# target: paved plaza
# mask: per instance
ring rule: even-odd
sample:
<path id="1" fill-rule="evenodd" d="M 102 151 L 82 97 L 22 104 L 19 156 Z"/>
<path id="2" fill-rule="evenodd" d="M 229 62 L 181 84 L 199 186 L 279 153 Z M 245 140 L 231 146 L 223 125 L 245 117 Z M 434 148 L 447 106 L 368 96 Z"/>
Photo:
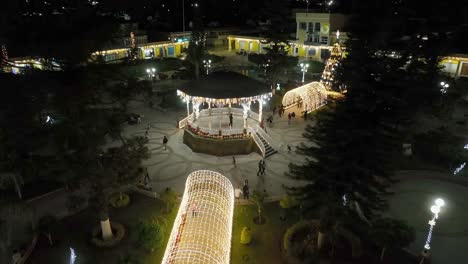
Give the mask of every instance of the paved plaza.
<path id="1" fill-rule="evenodd" d="M 436 198 L 441 198 L 445 200 L 446 204 L 441 210 L 440 214 L 434 229 L 431 245 L 433 264 L 460 263 L 468 263 L 468 225 L 465 223 L 468 218 L 468 180 L 446 173 L 427 171 L 401 171 L 396 175 L 400 182 L 394 185 L 392 189 L 395 193 L 390 200 L 390 209 L 388 213 L 393 217 L 405 220 L 416 229 L 416 239 L 409 248 L 413 252 L 418 254 L 422 251 L 427 235 L 429 227 L 428 222 L 432 217 L 430 207 Z"/>
<path id="2" fill-rule="evenodd" d="M 149 134 L 149 146 L 151 153 L 151 158 L 143 163 L 148 169 L 153 190 L 159 192 L 170 186 L 179 193 L 183 192 L 187 176 L 195 170 L 206 169 L 219 172 L 229 178 L 236 188 L 241 188 L 243 183 L 247 178 L 251 190 L 257 189 L 261 191 L 265 190 L 269 196 L 282 196 L 285 192 L 283 185 L 292 186 L 302 183 L 288 178 L 285 174 L 288 170 L 288 163 L 293 162 L 300 162 L 302 157 L 292 152 L 288 152 L 287 145 L 291 145 L 293 150 L 303 141 L 302 133 L 307 124 L 313 124 L 314 121 L 305 121 L 297 115 L 288 126 L 287 118 L 288 111 L 293 111 L 299 112 L 298 109 L 288 110 L 285 117 L 280 118 L 275 114 L 273 126 L 267 126 L 267 132 L 278 147 L 278 153 L 266 159 L 266 175 L 262 177 L 257 177 L 258 163 L 262 157 L 256 153 L 235 156 L 237 166 L 234 166 L 232 156 L 220 157 L 194 152 L 182 142 L 183 130 L 176 128 L 176 123 L 186 115 L 184 109 L 168 111 L 161 111 L 136 106 L 131 110 L 144 116 L 142 124 L 126 127 L 125 136 L 138 135 L 144 136 L 146 128 L 149 122 L 151 128 Z M 226 114 L 224 120 L 222 116 L 214 118 L 213 128 L 220 125 L 224 127 L 229 125 L 229 118 Z M 244 124 L 240 117 L 234 116 L 234 127 L 240 127 Z M 162 140 L 165 135 L 169 138 L 166 151 L 163 146 Z M 268 117 L 272 112 L 265 111 L 263 116 Z M 252 120 L 252 124 L 257 123 Z"/>
<path id="3" fill-rule="evenodd" d="M 149 146 L 151 153 L 151 158 L 145 162 L 152 180 L 151 185 L 154 191 L 160 192 L 169 186 L 179 193 L 183 192 L 187 176 L 195 170 L 206 169 L 219 172 L 229 178 L 236 188 L 240 188 L 246 178 L 249 182 L 251 190 L 265 190 L 270 197 L 279 198 L 285 194 L 284 185 L 291 186 L 304 184 L 300 181 L 292 180 L 285 175 L 289 162 L 301 162 L 303 157 L 294 153 L 295 147 L 304 141 L 302 134 L 307 124 L 314 125 L 314 120 L 305 121 L 297 115 L 288 126 L 287 114 L 292 111 L 299 114 L 299 109 L 289 109 L 281 119 L 275 114 L 273 126 L 267 126 L 267 132 L 279 147 L 278 153 L 266 159 L 267 168 L 265 177 L 257 177 L 258 163 L 262 156 L 256 153 L 235 156 L 237 165 L 233 165 L 232 156 L 218 157 L 194 152 L 182 142 L 183 130 L 176 128 L 177 121 L 186 116 L 184 109 L 168 111 L 163 111 L 134 106 L 132 111 L 145 115 L 143 121 L 140 125 L 126 127 L 125 132 L 126 136 L 137 135 L 144 135 L 148 123 L 150 123 Z M 410 172 L 399 172 L 397 176 L 401 181 L 392 187 L 395 194 L 391 197 L 389 215 L 396 218 L 405 220 L 416 229 L 416 239 L 409 249 L 416 254 L 419 254 L 424 244 L 428 228 L 428 221 L 431 216 L 429 209 L 431 204 L 436 197 L 440 197 L 447 201 L 447 206 L 443 208 L 433 234 L 432 249 L 434 264 L 455 263 L 464 263 L 468 256 L 468 226 L 464 223 L 468 216 L 467 193 L 468 181 L 454 180 L 453 175 L 433 172 L 408 171 Z M 214 117 L 213 127 L 219 126 L 226 127 L 229 122 L 229 117 Z M 163 136 L 167 136 L 169 140 L 166 151 L 162 144 Z M 235 128 L 241 125 L 242 120 L 238 116 L 234 121 Z M 291 145 L 294 151 L 288 152 L 287 145 Z M 265 111 L 263 116 L 268 117 L 272 112 Z"/>

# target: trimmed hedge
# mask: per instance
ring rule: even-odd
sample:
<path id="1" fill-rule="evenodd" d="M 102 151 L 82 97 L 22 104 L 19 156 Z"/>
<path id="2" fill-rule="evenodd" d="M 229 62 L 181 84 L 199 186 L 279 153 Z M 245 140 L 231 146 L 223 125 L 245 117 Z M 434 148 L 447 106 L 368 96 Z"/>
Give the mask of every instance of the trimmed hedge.
<path id="1" fill-rule="evenodd" d="M 303 246 L 303 238 L 311 234 L 316 236 L 317 231 L 318 221 L 313 220 L 307 221 L 303 220 L 295 224 L 289 228 L 285 233 L 283 239 L 283 247 L 287 261 L 287 263 L 306 263 L 304 261 L 306 258 L 308 263 L 314 263 L 316 257 L 315 250 L 310 252 L 304 256 L 300 256 L 303 252 L 305 248 Z M 311 245 L 314 245 L 314 250 L 315 248 L 315 241 L 311 241 Z M 312 240 L 316 240 L 315 238 L 311 238 Z"/>
<path id="2" fill-rule="evenodd" d="M 109 199 L 109 203 L 112 207 L 116 208 L 120 208 L 128 206 L 130 202 L 130 197 L 128 194 L 124 193 L 121 195 L 118 193 L 116 193 L 112 195 L 111 196 Z"/>
<path id="3" fill-rule="evenodd" d="M 99 248 L 109 248 L 114 247 L 122 240 L 125 235 L 126 232 L 124 227 L 122 224 L 115 222 L 111 222 L 111 227 L 113 235 L 113 237 L 107 240 L 103 240 L 102 238 L 101 227 L 97 225 L 94 229 L 93 227 L 92 233 L 91 244 Z"/>
<path id="4" fill-rule="evenodd" d="M 252 237 L 251 231 L 249 227 L 243 227 L 242 231 L 241 232 L 240 243 L 244 245 L 247 245 L 251 243 Z"/>

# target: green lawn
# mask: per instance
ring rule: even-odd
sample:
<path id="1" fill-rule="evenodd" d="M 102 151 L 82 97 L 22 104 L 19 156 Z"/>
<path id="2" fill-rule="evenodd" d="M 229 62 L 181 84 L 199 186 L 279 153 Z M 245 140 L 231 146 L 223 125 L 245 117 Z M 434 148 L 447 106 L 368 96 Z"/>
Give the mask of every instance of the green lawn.
<path id="1" fill-rule="evenodd" d="M 297 216 L 288 216 L 286 221 L 279 220 L 281 209 L 277 202 L 265 204 L 265 210 L 266 223 L 262 225 L 256 225 L 252 220 L 257 214 L 255 205 L 236 205 L 234 213 L 232 242 L 231 253 L 231 263 L 236 264 L 259 263 L 283 263 L 281 249 L 282 237 L 287 228 L 297 220 Z M 240 235 L 241 231 L 244 226 L 250 227 L 252 232 L 252 242 L 248 246 L 240 244 Z"/>
<path id="2" fill-rule="evenodd" d="M 125 237 L 117 247 L 110 249 L 99 249 L 89 244 L 90 232 L 93 226 L 99 225 L 95 212 L 89 209 L 82 212 L 76 215 L 63 219 L 56 228 L 53 238 L 59 241 L 54 247 L 50 248 L 44 239 L 40 241 L 33 254 L 29 259 L 28 264 L 41 264 L 45 263 L 50 264 L 61 264 L 69 262 L 70 252 L 69 247 L 73 247 L 77 255 L 76 264 L 84 264 L 90 263 L 97 264 L 102 263 L 111 264 L 118 263 L 119 257 L 129 253 L 142 262 L 140 263 L 160 263 L 162 259 L 169 235 L 178 209 L 176 207 L 171 214 L 165 216 L 167 224 L 165 231 L 165 240 L 161 247 L 153 252 L 149 252 L 139 248 L 135 241 L 134 227 L 138 223 L 139 219 L 149 219 L 162 215 L 161 210 L 164 204 L 160 201 L 137 194 L 131 194 L 132 203 L 127 207 L 119 209 L 113 209 L 110 213 L 111 221 L 117 221 L 125 226 L 127 233 Z"/>

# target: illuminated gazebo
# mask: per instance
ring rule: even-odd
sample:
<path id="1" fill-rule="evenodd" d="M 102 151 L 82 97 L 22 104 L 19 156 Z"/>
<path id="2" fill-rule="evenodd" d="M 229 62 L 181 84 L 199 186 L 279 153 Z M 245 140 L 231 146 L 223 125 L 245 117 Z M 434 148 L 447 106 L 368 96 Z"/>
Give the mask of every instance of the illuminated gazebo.
<path id="1" fill-rule="evenodd" d="M 259 102 L 259 112 L 257 118 L 260 123 L 263 117 L 263 106 L 272 96 L 271 88 L 267 85 L 261 82 L 236 72 L 224 71 L 216 71 L 198 80 L 195 80 L 180 88 L 177 93 L 187 105 L 187 118 L 181 121 L 179 127 L 184 127 L 190 120 L 194 121 L 200 117 L 200 106 L 207 105 L 208 109 L 207 114 L 211 116 L 211 109 L 213 105 L 217 108 L 226 109 L 228 114 L 242 114 L 245 121 L 250 115 L 251 104 L 255 102 Z M 239 112 L 230 108 L 234 105 L 241 106 L 243 111 Z M 247 122 L 244 122 L 244 128 L 247 128 Z M 192 106 L 192 114 L 190 110 L 190 103 Z"/>
<path id="2" fill-rule="evenodd" d="M 286 93 L 283 98 L 282 103 L 285 107 L 285 108 L 289 108 L 298 104 L 301 103 L 302 109 L 308 112 L 312 111 L 322 106 L 326 103 L 327 97 L 327 92 L 323 84 L 319 82 L 312 82 L 291 90 Z"/>
<path id="3" fill-rule="evenodd" d="M 184 193 L 182 199 L 166 249 L 162 264 L 228 264 L 230 259 L 230 254 L 232 227 L 234 204 L 234 190 L 230 181 L 225 177 L 219 173 L 207 170 L 199 170 L 190 174 L 187 179 Z"/>

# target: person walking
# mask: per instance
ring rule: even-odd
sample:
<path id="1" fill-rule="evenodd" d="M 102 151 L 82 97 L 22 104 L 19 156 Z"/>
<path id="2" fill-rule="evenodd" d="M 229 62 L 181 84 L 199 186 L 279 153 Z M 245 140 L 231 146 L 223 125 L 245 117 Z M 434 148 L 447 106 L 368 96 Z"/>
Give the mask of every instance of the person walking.
<path id="1" fill-rule="evenodd" d="M 249 187 L 247 183 L 245 183 L 242 190 L 243 196 L 243 198 L 248 200 L 249 198 Z"/>
<path id="2" fill-rule="evenodd" d="M 163 138 L 163 142 L 164 150 L 167 150 L 167 147 L 166 146 L 168 142 L 168 139 L 165 135 Z"/>
<path id="3" fill-rule="evenodd" d="M 236 160 L 235 156 L 232 156 L 232 159 L 234 167 L 236 167 Z"/>
<path id="4" fill-rule="evenodd" d="M 233 116 L 231 112 L 229 115 L 229 127 L 232 128 L 233 124 Z"/>
<path id="5" fill-rule="evenodd" d="M 261 175 L 265 175 L 266 165 L 266 163 L 264 159 L 262 159 L 261 162 Z"/>
<path id="6" fill-rule="evenodd" d="M 147 183 L 151 182 L 151 178 L 149 177 L 149 173 L 147 168 L 146 167 L 146 172 L 143 182 L 144 180 L 144 184 L 146 187 Z"/>
<path id="7" fill-rule="evenodd" d="M 258 169 L 257 176 L 260 176 L 262 172 L 262 170 L 263 164 L 261 159 L 258 164 Z"/>
<path id="8" fill-rule="evenodd" d="M 275 115 L 276 111 L 276 106 L 274 106 L 273 109 L 273 117 Z"/>
<path id="9" fill-rule="evenodd" d="M 288 113 L 288 125 L 291 125 L 291 113 Z"/>

